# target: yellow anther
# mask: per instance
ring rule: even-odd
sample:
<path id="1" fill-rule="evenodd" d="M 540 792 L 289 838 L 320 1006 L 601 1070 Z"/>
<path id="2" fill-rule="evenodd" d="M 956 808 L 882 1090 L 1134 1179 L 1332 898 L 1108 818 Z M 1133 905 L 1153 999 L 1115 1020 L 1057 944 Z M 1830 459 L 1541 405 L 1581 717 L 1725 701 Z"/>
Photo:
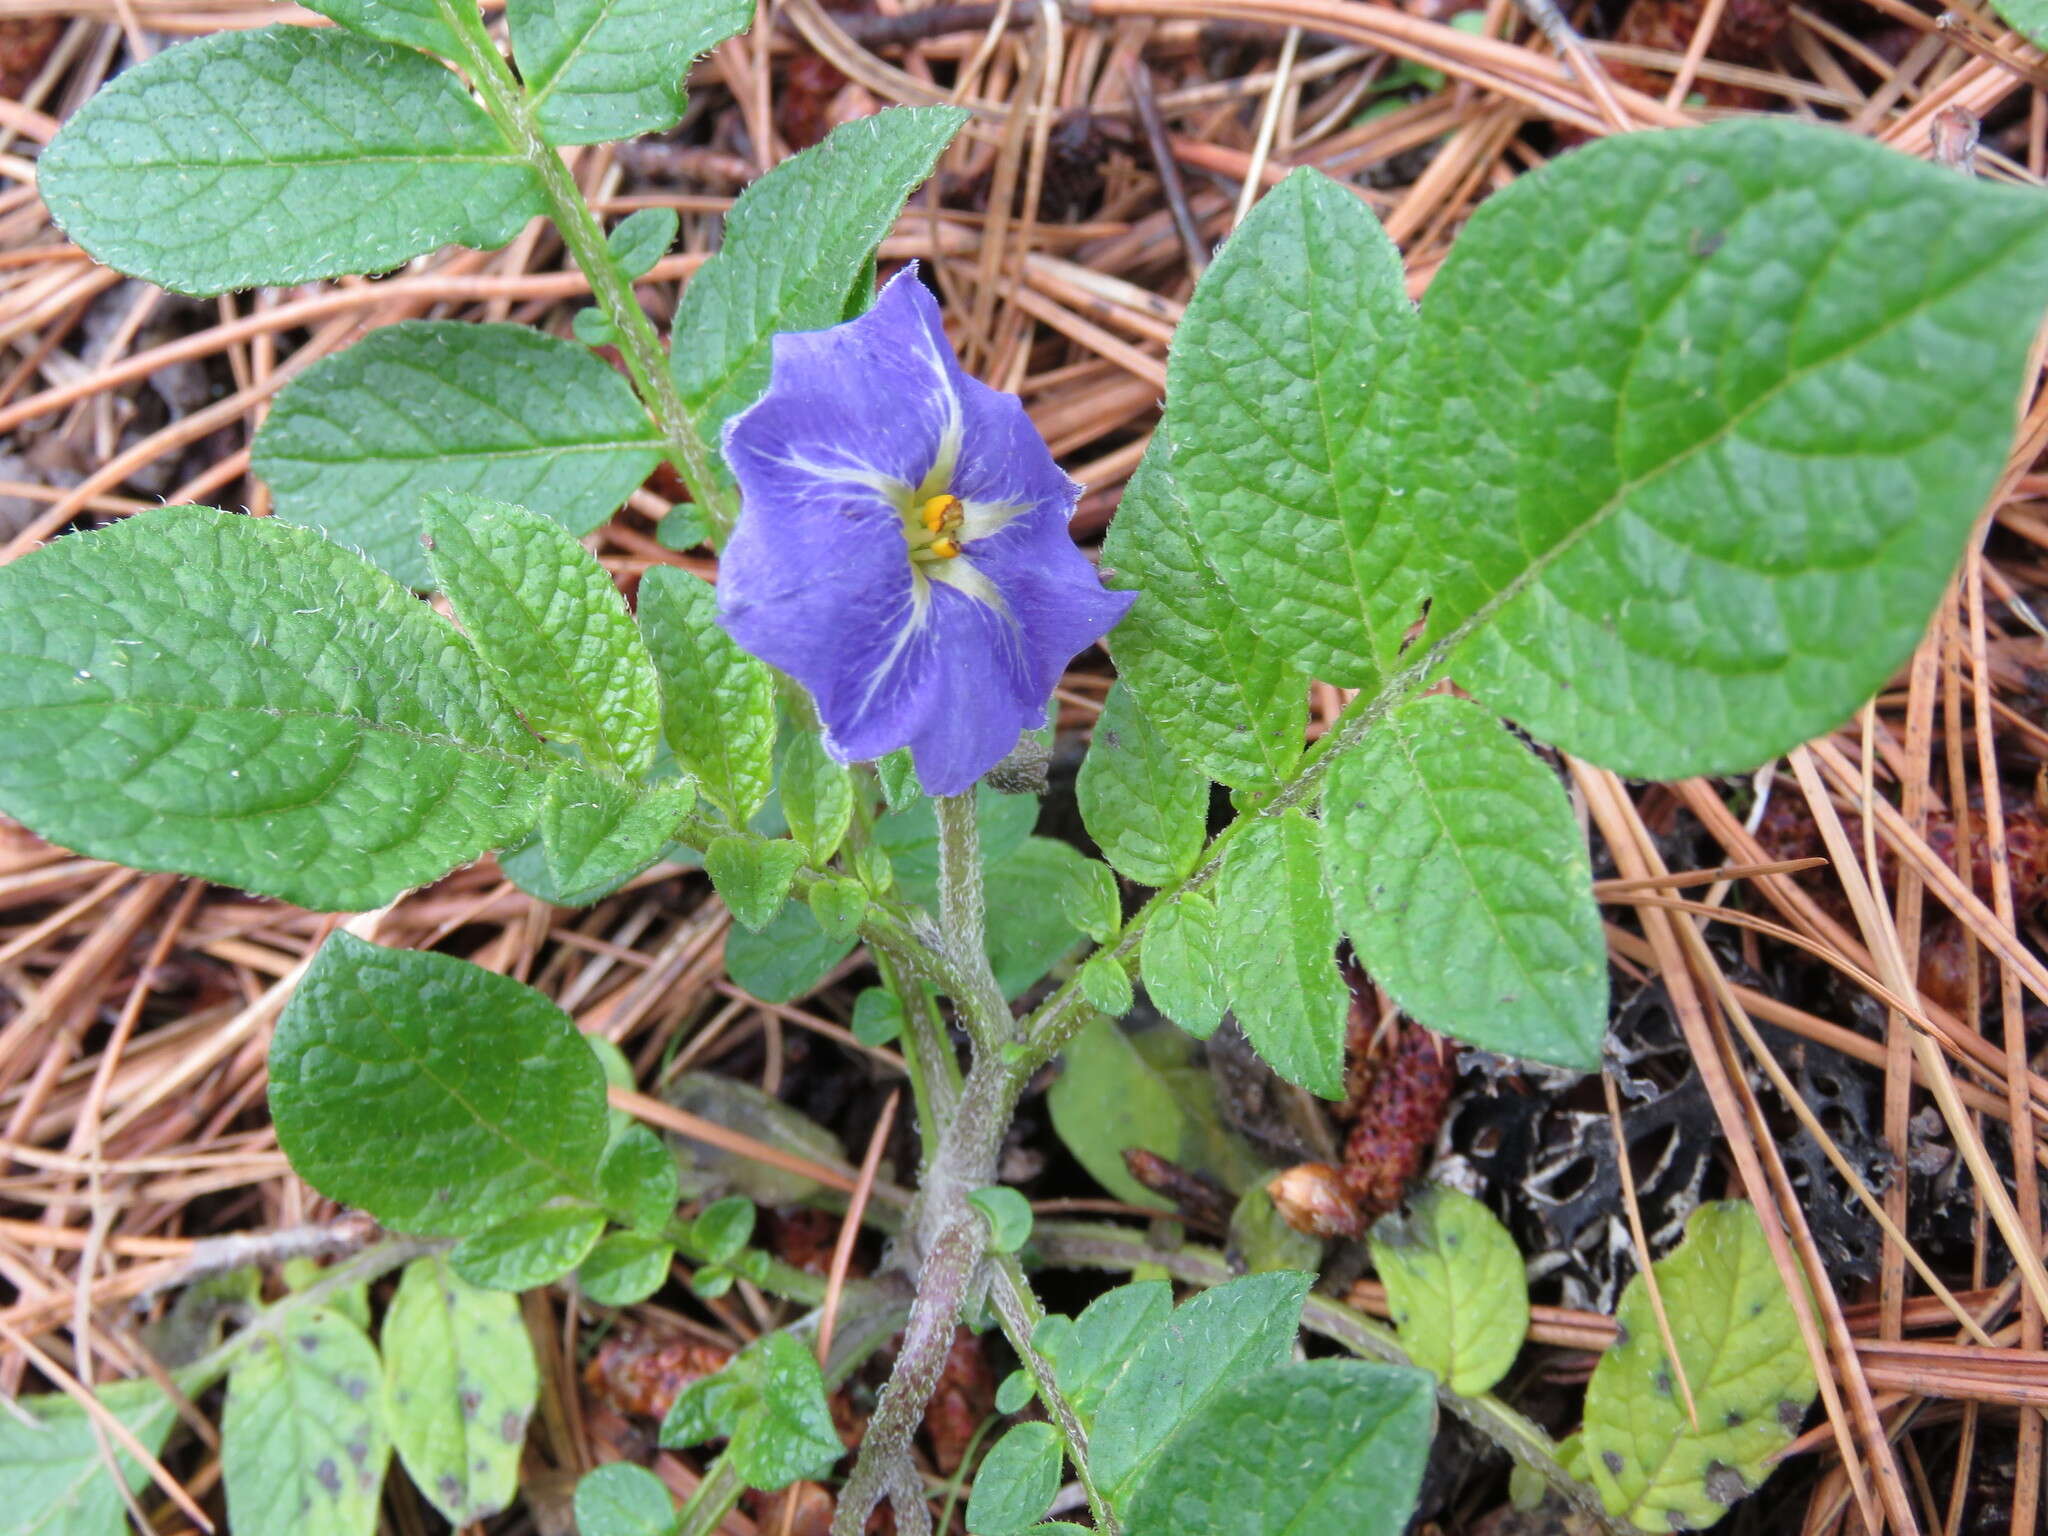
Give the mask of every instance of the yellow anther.
<path id="1" fill-rule="evenodd" d="M 961 518 L 961 505 L 958 497 L 950 494 L 939 494 L 928 499 L 920 510 L 920 520 L 927 531 L 935 535 L 958 528 Z M 957 548 L 945 550 L 946 556 L 957 552 Z"/>
<path id="2" fill-rule="evenodd" d="M 960 547 L 956 541 L 950 538 L 942 537 L 934 540 L 929 549 L 932 555 L 940 559 L 949 559 L 957 555 Z"/>

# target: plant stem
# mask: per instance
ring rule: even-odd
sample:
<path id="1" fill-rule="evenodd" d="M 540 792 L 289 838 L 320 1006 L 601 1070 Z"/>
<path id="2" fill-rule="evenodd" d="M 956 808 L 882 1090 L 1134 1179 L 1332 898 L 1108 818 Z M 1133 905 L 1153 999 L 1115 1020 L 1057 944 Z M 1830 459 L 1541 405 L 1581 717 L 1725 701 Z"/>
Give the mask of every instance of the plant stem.
<path id="1" fill-rule="evenodd" d="M 938 834 L 941 941 L 969 984 L 968 996 L 955 995 L 978 1050 L 995 1050 L 1014 1036 L 1014 1020 L 995 980 L 986 954 L 985 897 L 975 794 L 971 791 L 961 795 L 933 797 Z"/>
<path id="2" fill-rule="evenodd" d="M 461 64 L 487 113 L 534 171 L 548 203 L 550 218 L 619 336 L 618 346 L 638 395 L 655 420 L 667 454 L 719 541 L 737 517 L 730 493 L 676 388 L 660 338 L 611 255 L 602 229 L 557 150 L 546 141 L 524 91 L 489 34 L 475 0 L 438 0 L 438 7 L 458 43 Z"/>
<path id="3" fill-rule="evenodd" d="M 1004 1254 L 992 1260 L 994 1274 L 991 1297 L 1007 1338 L 1032 1378 L 1042 1404 L 1061 1435 L 1099 1532 L 1107 1536 L 1117 1536 L 1119 1525 L 1095 1483 L 1089 1466 L 1087 1436 L 1072 1406 L 1058 1388 L 1050 1365 L 1032 1344 L 1033 1333 L 1045 1313 L 1015 1255 Z"/>
<path id="4" fill-rule="evenodd" d="M 1084 1222 L 1037 1223 L 1032 1236 L 1033 1246 L 1050 1264 L 1124 1271 L 1154 1265 L 1189 1283 L 1213 1287 L 1235 1278 L 1224 1258 L 1213 1250 L 1190 1245 L 1165 1250 L 1152 1247 L 1143 1232 Z M 1596 1491 L 1569 1474 L 1558 1461 L 1556 1444 L 1539 1426 L 1491 1394 L 1467 1398 L 1438 1383 L 1438 1402 L 1546 1483 L 1600 1531 L 1620 1536 L 1623 1529 L 1606 1511 Z M 1393 1331 L 1351 1308 L 1324 1296 L 1311 1295 L 1304 1307 L 1302 1327 L 1338 1342 L 1354 1353 L 1392 1364 L 1413 1365 Z"/>

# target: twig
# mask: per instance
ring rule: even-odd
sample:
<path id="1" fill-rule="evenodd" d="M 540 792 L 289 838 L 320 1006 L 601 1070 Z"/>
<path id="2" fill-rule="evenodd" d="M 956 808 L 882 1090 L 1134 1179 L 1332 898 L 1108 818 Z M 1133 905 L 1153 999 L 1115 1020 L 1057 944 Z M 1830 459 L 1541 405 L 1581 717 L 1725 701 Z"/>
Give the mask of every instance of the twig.
<path id="1" fill-rule="evenodd" d="M 1174 226 L 1182 244 L 1191 276 L 1199 278 L 1208 266 L 1208 252 L 1188 203 L 1184 186 L 1155 97 L 1150 71 L 1141 59 L 1134 58 L 1128 62 L 1126 73 L 1133 102 L 1159 175 L 1162 191 Z"/>

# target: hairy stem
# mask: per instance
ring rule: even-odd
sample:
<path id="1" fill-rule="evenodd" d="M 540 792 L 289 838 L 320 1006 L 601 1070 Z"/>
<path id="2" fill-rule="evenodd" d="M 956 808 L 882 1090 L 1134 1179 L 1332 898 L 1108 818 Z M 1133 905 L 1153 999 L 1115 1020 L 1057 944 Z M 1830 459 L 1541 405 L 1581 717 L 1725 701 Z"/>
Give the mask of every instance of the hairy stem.
<path id="1" fill-rule="evenodd" d="M 1087 1436 L 1072 1406 L 1058 1388 L 1050 1365 L 1032 1344 L 1032 1335 L 1045 1313 L 1015 1255 L 1002 1255 L 991 1262 L 995 1274 L 990 1295 L 1007 1338 L 1033 1380 L 1039 1398 L 1060 1434 L 1099 1531 L 1106 1536 L 1117 1536 L 1119 1525 L 1095 1483 L 1089 1466 Z"/>
<path id="2" fill-rule="evenodd" d="M 486 29 L 474 0 L 437 0 L 457 42 L 462 66 L 486 111 L 535 172 L 548 202 L 550 218 L 618 335 L 618 345 L 637 393 L 661 432 L 665 452 L 687 486 L 695 503 L 721 541 L 737 516 L 731 496 L 676 389 L 659 336 L 610 253 L 602 229 L 557 150 L 546 142 L 524 91 Z"/>
<path id="3" fill-rule="evenodd" d="M 956 996 L 978 1050 L 994 1050 L 1014 1036 L 1014 1022 L 993 975 L 986 953 L 985 898 L 975 795 L 971 791 L 962 795 L 934 797 L 939 844 L 939 887 L 941 942 L 969 985 L 969 994 Z"/>

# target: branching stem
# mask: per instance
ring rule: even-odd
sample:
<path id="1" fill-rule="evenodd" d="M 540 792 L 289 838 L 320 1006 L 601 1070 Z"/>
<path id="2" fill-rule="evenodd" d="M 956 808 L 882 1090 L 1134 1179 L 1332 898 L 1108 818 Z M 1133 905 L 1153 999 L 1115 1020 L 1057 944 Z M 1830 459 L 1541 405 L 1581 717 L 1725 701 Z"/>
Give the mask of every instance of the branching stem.
<path id="1" fill-rule="evenodd" d="M 1033 1380 L 1039 1398 L 1063 1440 L 1099 1532 L 1106 1536 L 1118 1536 L 1119 1524 L 1096 1485 L 1089 1466 L 1087 1436 L 1073 1408 L 1058 1387 L 1049 1362 L 1033 1346 L 1032 1335 L 1045 1313 L 1015 1255 L 1004 1255 L 991 1261 L 994 1273 L 990 1296 L 1009 1342 Z"/>

